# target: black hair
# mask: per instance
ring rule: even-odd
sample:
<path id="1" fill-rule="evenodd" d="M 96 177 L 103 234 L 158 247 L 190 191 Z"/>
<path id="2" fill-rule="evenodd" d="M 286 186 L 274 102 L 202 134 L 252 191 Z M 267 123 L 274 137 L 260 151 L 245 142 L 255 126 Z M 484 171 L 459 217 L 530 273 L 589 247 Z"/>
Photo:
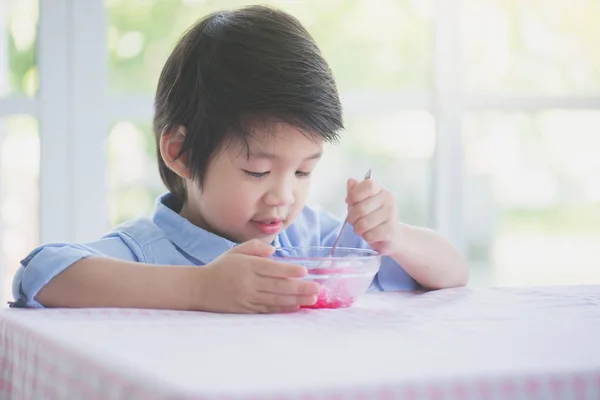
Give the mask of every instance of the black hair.
<path id="1" fill-rule="evenodd" d="M 193 178 L 202 186 L 206 169 L 213 155 L 229 140 L 235 138 L 246 139 L 255 124 L 273 118 L 288 123 L 328 142 L 335 142 L 343 126 L 342 109 L 336 85 L 331 71 L 312 37 L 296 18 L 280 10 L 264 6 L 251 6 L 235 10 L 215 12 L 200 20 L 183 35 L 166 62 L 160 76 L 155 98 L 155 111 L 153 124 L 156 140 L 159 171 L 163 182 L 179 202 L 184 203 L 186 199 L 185 185 L 182 178 L 169 169 L 161 157 L 159 148 L 161 135 L 171 133 L 180 126 L 186 127 L 186 134 L 179 157 L 184 153 Z"/>

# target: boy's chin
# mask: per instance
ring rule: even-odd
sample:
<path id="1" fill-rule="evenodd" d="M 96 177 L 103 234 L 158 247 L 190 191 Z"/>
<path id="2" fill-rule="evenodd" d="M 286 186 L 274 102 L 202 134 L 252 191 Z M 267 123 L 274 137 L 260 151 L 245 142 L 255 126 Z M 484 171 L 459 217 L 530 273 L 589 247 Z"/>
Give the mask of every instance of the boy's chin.
<path id="1" fill-rule="evenodd" d="M 272 244 L 274 240 L 277 235 L 272 235 L 268 236 L 258 237 L 256 239 L 261 241 L 262 242 L 270 245 L 271 244 Z"/>
<path id="2" fill-rule="evenodd" d="M 272 235 L 268 236 L 249 237 L 243 238 L 237 238 L 237 240 L 233 240 L 233 242 L 238 243 L 242 243 L 247 242 L 253 240 L 258 240 L 261 242 L 271 245 L 275 239 L 277 235 Z"/>

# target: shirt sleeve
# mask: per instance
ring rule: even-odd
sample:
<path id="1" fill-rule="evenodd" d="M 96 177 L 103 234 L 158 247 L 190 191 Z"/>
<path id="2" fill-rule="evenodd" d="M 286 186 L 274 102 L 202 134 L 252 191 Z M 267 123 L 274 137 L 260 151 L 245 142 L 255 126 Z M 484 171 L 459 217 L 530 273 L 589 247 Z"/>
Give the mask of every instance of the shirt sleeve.
<path id="1" fill-rule="evenodd" d="M 415 280 L 405 272 L 405 270 L 389 256 L 382 256 L 381 266 L 370 287 L 371 291 L 415 290 L 419 287 Z M 316 208 L 312 211 L 317 213 L 316 218 L 319 222 L 318 225 L 320 229 L 320 245 L 328 247 L 333 245 L 344 222 L 325 210 L 320 208 Z M 351 247 L 356 248 L 371 249 L 368 243 L 361 237 L 355 234 L 351 225 L 346 224 L 339 242 L 337 246 L 344 247 Z"/>
<path id="2" fill-rule="evenodd" d="M 106 256 L 131 261 L 139 261 L 130 247 L 118 236 L 112 236 L 87 244 L 58 243 L 41 246 L 35 249 L 23 260 L 13 279 L 12 290 L 15 301 L 11 303 L 11 307 L 44 308 L 35 298 L 41 288 L 57 275 L 79 260 L 92 256 Z"/>

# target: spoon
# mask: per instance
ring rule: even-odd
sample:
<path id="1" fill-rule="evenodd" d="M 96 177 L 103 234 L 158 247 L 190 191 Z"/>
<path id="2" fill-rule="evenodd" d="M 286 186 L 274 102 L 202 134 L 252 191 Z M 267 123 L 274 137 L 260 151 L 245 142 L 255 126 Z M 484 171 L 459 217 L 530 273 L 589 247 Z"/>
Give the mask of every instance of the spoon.
<path id="1" fill-rule="evenodd" d="M 332 257 L 340 239 L 345 228 L 348 222 L 348 218 L 346 215 L 346 217 L 339 233 L 330 251 L 329 256 L 330 257 Z M 364 180 L 370 179 L 371 173 L 371 169 L 369 169 L 369 170 L 366 175 L 365 174 Z"/>

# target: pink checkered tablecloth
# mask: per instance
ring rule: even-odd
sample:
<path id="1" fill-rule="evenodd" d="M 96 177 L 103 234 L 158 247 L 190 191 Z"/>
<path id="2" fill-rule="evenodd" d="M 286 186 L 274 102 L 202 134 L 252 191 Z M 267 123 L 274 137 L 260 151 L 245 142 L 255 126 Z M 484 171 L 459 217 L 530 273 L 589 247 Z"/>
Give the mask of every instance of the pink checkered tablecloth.
<path id="1" fill-rule="evenodd" d="M 424 293 L 382 293 L 366 295 L 351 308 L 336 310 L 305 310 L 291 315 L 225 315 L 204 313 L 122 309 L 40 310 L 7 309 L 0 311 L 0 399 L 242 399 L 407 399 L 411 400 L 524 399 L 600 399 L 600 286 L 566 286 L 539 288 L 453 289 Z"/>

